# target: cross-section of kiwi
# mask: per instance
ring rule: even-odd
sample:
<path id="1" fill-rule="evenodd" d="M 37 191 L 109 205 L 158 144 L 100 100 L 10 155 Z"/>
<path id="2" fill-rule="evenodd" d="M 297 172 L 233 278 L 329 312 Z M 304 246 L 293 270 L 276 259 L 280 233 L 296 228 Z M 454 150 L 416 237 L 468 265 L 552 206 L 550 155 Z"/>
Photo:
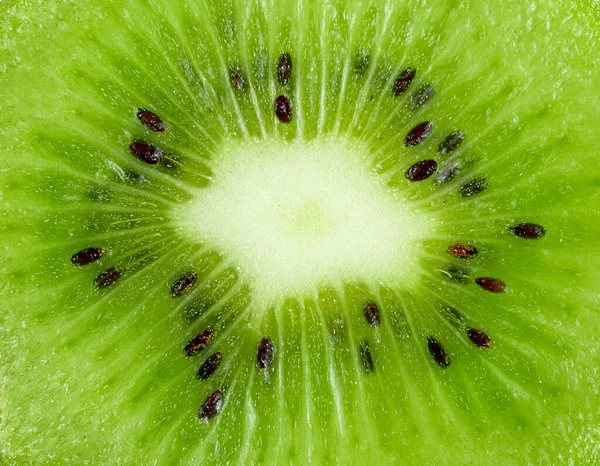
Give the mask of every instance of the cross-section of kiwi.
<path id="1" fill-rule="evenodd" d="M 600 463 L 600 403 L 597 398 L 600 171 L 598 164 L 599 10 L 594 2 L 440 1 L 252 2 L 166 0 L 4 2 L 0 98 L 1 304 L 0 460 L 7 464 L 563 464 Z"/>

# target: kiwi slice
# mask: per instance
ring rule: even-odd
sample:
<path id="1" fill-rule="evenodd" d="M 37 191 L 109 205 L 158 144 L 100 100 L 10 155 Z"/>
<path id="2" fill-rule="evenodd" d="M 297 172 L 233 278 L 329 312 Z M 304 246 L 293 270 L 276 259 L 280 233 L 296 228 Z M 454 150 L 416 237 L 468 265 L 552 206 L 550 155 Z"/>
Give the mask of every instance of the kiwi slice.
<path id="1" fill-rule="evenodd" d="M 0 196 L 2 200 L 0 458 L 4 464 L 576 464 L 600 463 L 599 403 L 597 398 L 600 171 L 596 163 L 598 148 L 598 9 L 592 2 L 442 1 L 256 2 L 47 0 L 3 3 Z"/>

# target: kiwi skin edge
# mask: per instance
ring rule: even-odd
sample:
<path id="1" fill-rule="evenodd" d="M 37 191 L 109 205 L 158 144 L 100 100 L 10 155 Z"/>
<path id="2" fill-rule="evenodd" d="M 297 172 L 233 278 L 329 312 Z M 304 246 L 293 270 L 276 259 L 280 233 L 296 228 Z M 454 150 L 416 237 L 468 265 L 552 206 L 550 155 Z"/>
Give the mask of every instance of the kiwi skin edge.
<path id="1" fill-rule="evenodd" d="M 593 2 L 533 4 L 514 1 L 409 3 L 388 1 L 287 3 L 157 0 L 3 2 L 2 37 L 0 220 L 2 243 L 0 302 L 0 464 L 361 464 L 471 464 L 485 461 L 503 464 L 600 464 L 598 405 L 594 375 L 598 364 L 599 203 L 596 122 L 599 108 L 598 13 Z"/>

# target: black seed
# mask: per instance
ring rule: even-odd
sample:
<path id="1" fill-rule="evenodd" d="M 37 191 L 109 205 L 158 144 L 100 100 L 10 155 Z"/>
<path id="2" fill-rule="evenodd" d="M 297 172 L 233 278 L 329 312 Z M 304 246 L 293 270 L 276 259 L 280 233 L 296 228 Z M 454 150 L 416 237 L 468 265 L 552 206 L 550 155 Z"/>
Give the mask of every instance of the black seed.
<path id="1" fill-rule="evenodd" d="M 159 116 L 154 113 L 153 112 L 143 108 L 139 108 L 136 114 L 139 120 L 144 126 L 152 131 L 157 132 L 163 132 L 166 130 L 166 126 Z"/>
<path id="2" fill-rule="evenodd" d="M 435 88 L 429 84 L 425 84 L 418 89 L 412 97 L 410 105 L 413 110 L 420 107 L 425 103 L 432 97 L 435 92 Z"/>
<path id="3" fill-rule="evenodd" d="M 365 317 L 370 326 L 378 327 L 380 323 L 380 315 L 378 307 L 374 301 L 370 300 L 364 303 L 363 308 Z"/>
<path id="4" fill-rule="evenodd" d="M 437 162 L 434 160 L 424 160 L 416 163 L 411 166 L 408 170 L 405 175 L 408 180 L 413 182 L 425 180 L 435 173 L 437 169 Z"/>
<path id="5" fill-rule="evenodd" d="M 121 277 L 123 272 L 120 268 L 116 267 L 111 268 L 102 272 L 95 278 L 94 282 L 97 289 L 101 289 L 106 287 L 114 283 Z"/>
<path id="6" fill-rule="evenodd" d="M 199 419 L 207 422 L 211 419 L 221 410 L 222 404 L 222 396 L 221 391 L 218 389 L 206 398 L 206 399 L 200 408 L 198 414 Z"/>
<path id="7" fill-rule="evenodd" d="M 368 51 L 362 49 L 357 51 L 355 59 L 354 68 L 355 79 L 360 79 L 365 73 L 369 65 L 370 61 L 370 55 Z"/>
<path id="8" fill-rule="evenodd" d="M 87 265 L 92 263 L 96 261 L 100 258 L 106 254 L 106 250 L 101 248 L 86 248 L 74 254 L 71 258 L 71 262 L 76 265 Z"/>
<path id="9" fill-rule="evenodd" d="M 269 338 L 263 338 L 260 343 L 258 348 L 257 355 L 257 362 L 258 366 L 262 369 L 268 369 L 272 362 L 274 356 L 275 350 L 274 346 Z"/>
<path id="10" fill-rule="evenodd" d="M 427 340 L 429 352 L 430 352 L 436 362 L 442 367 L 448 367 L 450 364 L 450 359 L 446 352 L 442 346 L 437 340 L 432 337 L 428 337 Z"/>
<path id="11" fill-rule="evenodd" d="M 427 139 L 430 135 L 433 129 L 433 125 L 430 121 L 426 121 L 420 123 L 413 128 L 409 132 L 406 136 L 404 141 L 404 145 L 408 148 L 413 147 L 421 143 Z"/>
<path id="12" fill-rule="evenodd" d="M 462 131 L 454 131 L 447 136 L 439 145 L 437 150 L 439 154 L 444 155 L 449 153 L 456 149 L 465 139 L 465 133 Z"/>
<path id="13" fill-rule="evenodd" d="M 502 281 L 498 279 L 487 277 L 480 278 L 476 278 L 475 281 L 480 287 L 490 292 L 497 293 L 501 293 L 506 291 L 506 284 Z"/>
<path id="14" fill-rule="evenodd" d="M 546 232 L 544 227 L 540 225 L 531 223 L 522 223 L 524 224 L 519 224 L 509 229 L 513 234 L 519 237 L 526 239 L 538 239 L 544 237 Z"/>
<path id="15" fill-rule="evenodd" d="M 404 93 L 408 88 L 412 82 L 416 74 L 416 68 L 409 67 L 400 73 L 395 82 L 392 89 L 394 97 L 397 97 Z"/>
<path id="16" fill-rule="evenodd" d="M 448 253 L 453 256 L 459 258 L 473 258 L 477 256 L 478 252 L 476 248 L 470 245 L 466 244 L 453 244 L 448 249 Z"/>
<path id="17" fill-rule="evenodd" d="M 285 52 L 280 56 L 277 69 L 277 75 L 279 84 L 283 86 L 287 84 L 291 76 L 292 70 L 292 61 L 291 57 L 289 53 Z"/>
<path id="18" fill-rule="evenodd" d="M 458 267 L 452 266 L 447 266 L 441 270 L 442 274 L 448 278 L 459 283 L 466 284 L 470 282 L 471 280 L 467 271 Z"/>
<path id="19" fill-rule="evenodd" d="M 237 91 L 242 92 L 245 90 L 245 80 L 240 67 L 235 65 L 230 68 L 230 76 L 231 82 L 233 86 Z"/>
<path id="20" fill-rule="evenodd" d="M 182 295 L 189 291 L 194 284 L 198 276 L 194 273 L 189 273 L 184 275 L 175 281 L 171 288 L 171 294 L 174 298 Z"/>
<path id="21" fill-rule="evenodd" d="M 139 140 L 135 140 L 131 142 L 129 147 L 130 151 L 135 157 L 144 162 L 150 164 L 157 164 L 163 160 L 163 157 L 160 151 L 153 146 L 148 143 L 144 141 Z"/>
<path id="22" fill-rule="evenodd" d="M 463 197 L 467 197 L 475 195 L 481 193 L 489 187 L 489 181 L 484 177 L 479 177 L 473 179 L 464 185 L 460 189 L 460 195 Z"/>
<path id="23" fill-rule="evenodd" d="M 197 378 L 203 380 L 207 380 L 215 371 L 221 362 L 222 356 L 219 351 L 208 358 L 200 367 L 197 373 Z"/>
<path id="24" fill-rule="evenodd" d="M 292 103 L 288 97 L 283 95 L 281 95 L 276 98 L 275 103 L 274 109 L 277 116 L 280 121 L 284 123 L 289 123 L 292 119 Z"/>
<path id="25" fill-rule="evenodd" d="M 437 179 L 438 187 L 453 179 L 461 172 L 461 167 L 457 164 L 453 164 L 455 165 L 450 166 L 439 172 Z"/>
<path id="26" fill-rule="evenodd" d="M 213 335 L 213 329 L 209 327 L 199 333 L 193 338 L 190 341 L 185 347 L 184 350 L 187 356 L 191 356 L 197 353 L 205 347 L 211 342 Z"/>
<path id="27" fill-rule="evenodd" d="M 479 330 L 471 328 L 467 328 L 467 334 L 468 338 L 477 346 L 481 348 L 491 348 L 493 344 L 489 336 L 485 333 Z"/>
<path id="28" fill-rule="evenodd" d="M 360 344 L 360 353 L 363 366 L 366 372 L 369 373 L 374 371 L 374 364 L 371 352 L 369 343 L 365 341 Z"/>

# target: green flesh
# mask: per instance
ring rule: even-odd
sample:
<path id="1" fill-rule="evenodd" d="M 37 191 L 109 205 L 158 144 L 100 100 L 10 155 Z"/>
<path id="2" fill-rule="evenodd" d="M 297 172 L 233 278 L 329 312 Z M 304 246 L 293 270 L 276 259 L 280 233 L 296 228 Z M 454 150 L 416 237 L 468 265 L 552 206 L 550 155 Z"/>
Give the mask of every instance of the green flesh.
<path id="1" fill-rule="evenodd" d="M 600 425 L 595 377 L 599 361 L 598 322 L 600 171 L 596 164 L 598 96 L 598 7 L 561 2 L 534 8 L 521 2 L 345 2 L 341 5 L 303 3 L 138 1 L 124 0 L 113 6 L 100 1 L 3 3 L 0 145 L 3 158 L 0 179 L 2 255 L 1 319 L 0 462 L 20 464 L 199 464 L 203 463 L 426 464 L 594 464 L 600 462 Z M 260 160 L 260 147 L 282 147 L 283 142 L 319 147 L 332 142 L 345 150 L 327 152 L 359 196 L 376 199 L 363 207 L 366 219 L 387 229 L 367 231 L 344 253 L 359 261 L 335 274 L 335 253 L 322 262 L 328 273 L 307 274 L 291 256 L 273 254 L 273 271 L 255 258 L 271 250 L 261 242 L 246 256 L 226 233 L 235 216 L 220 217 L 214 205 L 199 204 L 212 189 L 224 198 L 233 182 L 218 178 L 238 147 L 249 174 Z M 299 215 L 281 222 L 320 245 L 316 231 L 330 227 L 333 215 L 300 201 Z M 460 163 L 461 175 L 439 187 L 435 177 L 410 184 L 404 173 L 415 161 L 436 158 L 440 170 Z M 127 151 L 132 138 L 143 138 L 177 161 L 174 168 L 144 165 Z M 198 421 L 198 408 L 217 387 L 223 392 L 223 409 L 209 422 Z M 434 122 L 434 133 L 423 143 L 407 150 L 402 143 L 410 128 L 425 120 Z M 167 124 L 166 133 L 150 133 L 134 116 L 139 106 L 155 111 Z M 525 221 L 543 225 L 548 233 L 539 241 L 514 237 L 506 228 Z M 216 334 L 201 354 L 187 358 L 182 349 L 194 335 L 210 326 Z M 105 247 L 109 253 L 94 264 L 76 268 L 68 258 L 86 247 Z M 256 367 L 257 344 L 267 335 L 277 350 L 267 373 Z M 406 95 L 394 99 L 391 90 L 396 76 L 409 65 L 418 72 Z M 290 124 L 279 123 L 272 108 L 279 94 L 290 96 L 294 114 Z M 466 132 L 465 142 L 447 156 L 436 153 L 439 142 L 456 129 Z M 276 62 L 285 50 L 293 59 L 292 77 L 284 89 L 277 83 Z M 114 265 L 125 269 L 120 280 L 103 290 L 94 289 L 94 277 Z M 220 366 L 207 381 L 196 379 L 197 368 L 217 350 L 224 354 Z M 427 336 L 436 338 L 449 354 L 451 365 L 442 369 L 427 351 Z M 465 326 L 484 330 L 495 342 L 492 349 L 480 350 L 466 337 Z M 445 250 L 454 243 L 468 243 L 480 250 L 477 259 L 452 259 Z M 171 285 L 191 269 L 199 278 L 184 296 L 172 298 Z M 475 285 L 474 277 L 494 277 L 507 282 L 507 293 L 492 294 Z M 484 175 L 490 188 L 474 197 L 460 197 L 462 185 Z M 435 94 L 418 109 L 410 109 L 410 97 L 425 83 L 435 86 Z M 381 326 L 369 327 L 362 306 L 372 299 L 381 312 Z M 468 284 L 452 281 L 442 271 L 449 266 L 465 268 Z M 243 93 L 231 86 L 230 67 L 238 66 L 246 80 Z M 369 343 L 375 370 L 367 374 L 361 356 L 361 343 Z M 397 250 L 377 268 L 386 246 L 381 237 L 399 241 Z M 377 183 L 356 183 L 361 159 Z M 363 76 L 356 75 L 356 57 L 368 51 L 369 61 Z M 389 213 L 382 199 L 398 201 L 398 212 Z M 458 309 L 465 323 L 448 316 L 447 306 Z M 272 250 L 289 251 L 285 237 Z M 128 171 L 144 175 L 145 181 L 130 180 Z M 394 227 L 407 228 L 400 242 Z M 277 281 L 278 272 L 286 273 L 284 286 Z M 299 148 L 297 158 L 314 156 Z"/>

